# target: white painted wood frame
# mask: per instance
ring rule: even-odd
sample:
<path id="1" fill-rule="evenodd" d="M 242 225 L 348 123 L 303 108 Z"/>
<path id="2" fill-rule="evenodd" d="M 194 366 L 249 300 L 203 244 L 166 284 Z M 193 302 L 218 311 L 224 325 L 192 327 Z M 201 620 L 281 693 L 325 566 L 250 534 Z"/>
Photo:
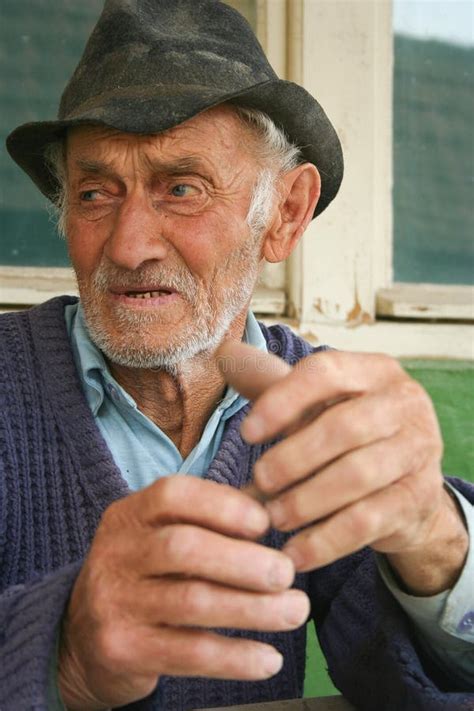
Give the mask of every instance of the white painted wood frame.
<path id="1" fill-rule="evenodd" d="M 289 263 L 288 286 L 288 314 L 297 330 L 316 343 L 328 342 L 337 347 L 358 350 L 381 350 L 400 356 L 426 356 L 473 359 L 474 332 L 471 325 L 386 321 L 383 317 L 406 319 L 473 319 L 474 290 L 470 287 L 452 287 L 418 284 L 394 284 L 392 269 L 392 128 L 393 40 L 391 0 L 288 0 L 287 78 L 301 84 L 321 102 L 341 138 L 345 159 L 345 176 L 340 192 L 332 205 L 312 223 Z"/>

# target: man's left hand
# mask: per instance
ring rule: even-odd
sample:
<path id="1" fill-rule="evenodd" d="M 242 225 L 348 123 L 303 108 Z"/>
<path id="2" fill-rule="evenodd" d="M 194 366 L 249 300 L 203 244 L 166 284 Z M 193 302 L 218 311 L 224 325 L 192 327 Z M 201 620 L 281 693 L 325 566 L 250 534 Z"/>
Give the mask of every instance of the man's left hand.
<path id="1" fill-rule="evenodd" d="M 304 528 L 292 537 L 283 550 L 293 559 L 297 570 L 306 571 L 326 565 L 365 546 L 385 554 L 409 591 L 421 595 L 431 595 L 453 586 L 460 572 L 468 550 L 468 536 L 455 503 L 445 490 L 441 470 L 442 440 L 432 403 L 423 388 L 406 374 L 396 360 L 386 356 L 327 351 L 307 356 L 292 368 L 280 359 L 240 343 L 227 342 L 219 351 L 219 361 L 226 380 L 245 396 L 254 401 L 251 412 L 242 425 L 242 436 L 251 444 L 264 443 L 284 434 L 283 439 L 263 454 L 254 467 L 254 485 L 266 500 L 273 527 L 283 531 Z"/>

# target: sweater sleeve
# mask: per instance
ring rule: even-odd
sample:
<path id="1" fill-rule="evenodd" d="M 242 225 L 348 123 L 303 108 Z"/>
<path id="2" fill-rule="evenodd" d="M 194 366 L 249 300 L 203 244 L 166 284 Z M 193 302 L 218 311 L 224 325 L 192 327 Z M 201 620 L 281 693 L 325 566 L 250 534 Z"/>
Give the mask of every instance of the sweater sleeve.
<path id="1" fill-rule="evenodd" d="M 438 666 L 449 671 L 450 676 L 457 681 L 459 685 L 474 689 L 474 614 L 473 610 L 474 600 L 474 550 L 471 544 L 462 572 L 453 588 L 432 596 L 416 596 L 408 594 L 401 589 L 385 557 L 381 555 L 377 556 L 378 569 L 387 587 L 413 623 L 420 643 Z M 474 533 L 474 507 L 458 492 L 454 489 L 456 497 L 463 512 L 471 541 Z"/>
<path id="2" fill-rule="evenodd" d="M 413 623 L 390 593 L 378 572 L 375 554 L 370 550 L 365 550 L 311 574 L 310 591 L 313 607 L 313 616 L 322 648 L 327 660 L 329 673 L 335 684 L 354 705 L 368 711 L 411 709 L 420 711 L 462 711 L 474 708 L 474 694 L 472 689 L 450 676 L 448 671 L 437 666 L 420 643 Z M 450 481 L 470 501 L 474 501 L 474 486 L 460 480 Z"/>
<path id="3" fill-rule="evenodd" d="M 49 663 L 55 653 L 56 633 L 73 585 L 80 568 L 80 563 L 74 563 L 25 585 L 19 585 L 6 589 L 0 596 L 0 710 L 5 711 L 16 711 L 30 709 L 37 711 L 48 711 Z"/>

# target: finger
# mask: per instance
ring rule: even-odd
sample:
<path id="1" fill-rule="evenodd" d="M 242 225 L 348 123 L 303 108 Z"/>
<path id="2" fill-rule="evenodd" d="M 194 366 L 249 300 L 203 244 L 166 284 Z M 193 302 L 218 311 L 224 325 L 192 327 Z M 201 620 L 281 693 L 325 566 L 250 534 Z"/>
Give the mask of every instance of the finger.
<path id="1" fill-rule="evenodd" d="M 291 372 L 291 366 L 276 355 L 262 351 L 245 343 L 232 341 L 226 341 L 217 351 L 217 363 L 226 380 L 230 384 L 240 393 L 249 400 L 254 400 L 268 388 Z"/>
<path id="2" fill-rule="evenodd" d="M 262 536 L 269 527 L 268 515 L 262 505 L 235 488 L 187 475 L 173 475 L 159 480 L 145 489 L 117 502 L 113 506 L 119 514 L 119 523 L 124 521 L 124 507 L 126 511 L 127 521 L 132 513 L 144 526 L 153 526 L 182 521 L 198 525 L 232 536 L 240 536 L 246 538 L 257 538 Z"/>
<path id="3" fill-rule="evenodd" d="M 315 421 L 288 437 L 265 452 L 254 466 L 254 478 L 257 486 L 268 498 L 315 472 L 346 453 L 376 441 L 394 436 L 400 428 L 400 420 L 396 401 L 389 390 L 387 393 L 370 395 L 345 401 L 328 409 Z M 339 480 L 335 479 L 332 483 L 332 490 L 339 491 L 340 487 Z"/>
<path id="4" fill-rule="evenodd" d="M 252 397 L 258 395 L 251 412 L 242 425 L 242 434 L 249 443 L 257 443 L 270 439 L 288 429 L 318 403 L 326 407 L 341 399 L 355 396 L 369 389 L 377 389 L 389 381 L 406 376 L 396 360 L 384 355 L 363 354 L 328 351 L 308 356 L 297 363 L 293 369 L 285 375 L 273 365 L 275 357 L 268 354 L 252 357 L 253 352 L 250 346 L 240 344 L 238 350 L 233 342 L 227 342 L 218 352 L 228 358 L 233 358 L 233 367 L 227 369 L 226 380 L 240 392 L 245 392 L 246 384 L 250 381 Z"/>
<path id="5" fill-rule="evenodd" d="M 243 487 L 241 490 L 243 493 L 259 502 L 264 503 L 268 500 L 268 496 L 259 489 L 256 484 L 252 480 L 252 482 Z"/>
<path id="6" fill-rule="evenodd" d="M 278 591 L 290 587 L 294 579 L 294 568 L 292 562 L 281 552 L 256 543 L 230 538 L 218 533 L 190 525 L 177 524 L 164 527 L 149 534 L 143 542 L 143 554 L 138 561 L 143 575 L 154 577 L 167 574 L 180 574 L 214 581 L 237 588 L 259 591 Z"/>
<path id="7" fill-rule="evenodd" d="M 225 637 L 211 632 L 184 628 L 167 627 L 153 628 L 146 626 L 135 628 L 134 632 L 124 631 L 120 628 L 115 631 L 115 638 L 107 645 L 112 650 L 107 655 L 113 662 L 114 668 L 117 672 L 136 673 L 144 676 L 165 674 L 176 676 L 200 676 L 220 679 L 257 680 L 269 678 L 281 669 L 283 662 L 282 655 L 269 645 L 249 640 Z"/>
<path id="8" fill-rule="evenodd" d="M 302 625 L 309 615 L 310 605 L 307 596 L 302 591 L 293 589 L 271 594 L 237 590 L 211 582 L 193 579 L 184 580 L 164 578 L 153 581 L 149 580 L 146 586 L 141 587 L 140 609 L 144 619 L 150 623 L 163 623 L 169 626 L 187 626 L 217 628 L 229 628 L 268 631 L 286 631 L 294 629 Z"/>
<path id="9" fill-rule="evenodd" d="M 305 481 L 291 488 L 267 504 L 273 527 L 286 531 L 301 527 L 333 513 L 388 486 L 397 480 L 413 471 L 417 471 L 425 465 L 430 453 L 422 448 L 413 448 L 413 441 L 408 442 L 403 433 L 395 437 L 379 441 L 348 453 Z"/>
<path id="10" fill-rule="evenodd" d="M 382 552 L 391 552 L 411 545 L 416 539 L 419 529 L 431 509 L 430 496 L 431 478 L 427 476 L 425 470 L 421 470 L 417 475 L 409 475 L 389 486 L 368 496 L 341 510 L 328 518 L 296 535 L 286 544 L 283 550 L 294 561 L 296 570 L 302 572 L 325 566 L 362 548 L 369 545 Z"/>

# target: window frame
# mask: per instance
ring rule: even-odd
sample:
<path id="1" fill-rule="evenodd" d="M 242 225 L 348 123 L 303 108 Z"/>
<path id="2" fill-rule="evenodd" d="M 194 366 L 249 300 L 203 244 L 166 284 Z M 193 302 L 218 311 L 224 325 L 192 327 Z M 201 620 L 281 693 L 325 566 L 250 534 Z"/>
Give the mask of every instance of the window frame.
<path id="1" fill-rule="evenodd" d="M 346 166 L 344 182 L 334 204 L 311 224 L 289 263 L 289 314 L 296 322 L 299 331 L 316 343 L 328 341 L 339 347 L 361 350 L 384 350 L 399 356 L 473 358 L 473 330 L 470 324 L 454 322 L 474 319 L 474 287 L 400 283 L 393 282 L 392 127 L 393 47 L 392 0 L 292 0 L 288 4 L 288 78 L 302 85 L 321 102 L 334 124 L 342 140 Z M 424 323 L 427 319 L 453 320 L 453 324 Z M 399 321 L 387 321 L 386 317 L 404 319 Z"/>

